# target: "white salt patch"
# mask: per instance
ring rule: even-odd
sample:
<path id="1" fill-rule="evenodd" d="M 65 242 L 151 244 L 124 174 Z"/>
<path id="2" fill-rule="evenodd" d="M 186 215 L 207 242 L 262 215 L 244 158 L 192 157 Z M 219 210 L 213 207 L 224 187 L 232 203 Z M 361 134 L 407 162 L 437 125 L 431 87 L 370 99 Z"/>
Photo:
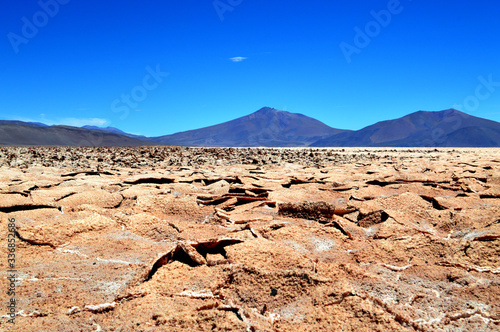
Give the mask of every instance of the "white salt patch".
<path id="1" fill-rule="evenodd" d="M 87 305 L 83 308 L 90 311 L 97 312 L 102 311 L 108 309 L 114 308 L 116 304 L 116 302 L 111 302 L 113 303 L 105 303 L 97 305 Z"/>
<path id="2" fill-rule="evenodd" d="M 214 297 L 213 293 L 209 290 L 205 290 L 207 289 L 196 292 L 194 291 L 184 291 L 179 295 L 184 296 L 196 298 L 212 298 Z"/>
<path id="3" fill-rule="evenodd" d="M 76 306 L 74 306 L 70 308 L 67 312 L 67 314 L 72 314 L 72 313 L 80 311 L 80 308 Z"/>
<path id="4" fill-rule="evenodd" d="M 97 261 L 99 261 L 107 263 L 124 264 L 128 265 L 133 264 L 133 263 L 121 260 L 109 259 L 109 260 L 98 258 L 97 257 Z"/>

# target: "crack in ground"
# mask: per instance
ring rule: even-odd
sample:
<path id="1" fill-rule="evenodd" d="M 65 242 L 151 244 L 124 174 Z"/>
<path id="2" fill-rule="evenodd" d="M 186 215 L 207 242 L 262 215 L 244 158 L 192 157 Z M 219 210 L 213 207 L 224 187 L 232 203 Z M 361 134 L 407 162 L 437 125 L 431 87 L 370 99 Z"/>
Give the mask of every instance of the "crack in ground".
<path id="1" fill-rule="evenodd" d="M 153 178 L 149 177 L 151 178 L 142 178 L 132 181 L 124 181 L 125 184 L 133 185 L 142 184 L 170 184 L 175 182 L 175 180 L 170 178 Z"/>
<path id="2" fill-rule="evenodd" d="M 61 211 L 61 207 L 52 206 L 48 205 L 28 205 L 24 204 L 26 205 L 16 205 L 8 207 L 4 207 L 0 208 L 0 212 L 6 213 L 10 213 L 22 211 L 27 211 L 41 209 L 46 209 L 48 208 L 53 209 L 57 209 Z"/>
<path id="3" fill-rule="evenodd" d="M 208 241 L 189 243 L 180 242 L 171 250 L 156 260 L 142 282 L 146 282 L 152 279 L 152 278 L 159 268 L 173 261 L 178 261 L 193 267 L 201 265 L 208 265 L 206 260 L 207 254 L 220 254 L 227 260 L 226 252 L 224 248 L 229 245 L 232 245 L 243 242 L 243 240 L 229 238 L 227 239 L 220 239 Z"/>
<path id="4" fill-rule="evenodd" d="M 25 242 L 31 245 L 40 246 L 48 246 L 55 249 L 57 247 L 51 243 L 45 242 L 41 242 L 34 240 L 24 238 L 18 231 L 19 230 L 15 229 L 15 235 L 23 242 Z"/>

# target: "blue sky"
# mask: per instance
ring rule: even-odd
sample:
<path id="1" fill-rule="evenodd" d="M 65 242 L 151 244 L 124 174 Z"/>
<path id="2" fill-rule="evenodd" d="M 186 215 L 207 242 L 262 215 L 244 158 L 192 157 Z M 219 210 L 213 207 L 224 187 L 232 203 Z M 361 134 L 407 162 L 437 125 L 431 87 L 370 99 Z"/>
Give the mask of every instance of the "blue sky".
<path id="1" fill-rule="evenodd" d="M 395 118 L 420 110 L 436 111 L 454 107 L 473 115 L 500 121 L 500 3 L 493 1 L 427 1 L 421 0 L 353 1 L 174 0 L 152 1 L 5 0 L 0 15 L 1 38 L 0 45 L 0 119 L 18 119 L 56 124 L 113 126 L 132 133 L 156 136 L 212 125 L 249 114 L 264 106 L 300 113 L 316 118 L 335 128 L 358 129 L 377 121 Z"/>

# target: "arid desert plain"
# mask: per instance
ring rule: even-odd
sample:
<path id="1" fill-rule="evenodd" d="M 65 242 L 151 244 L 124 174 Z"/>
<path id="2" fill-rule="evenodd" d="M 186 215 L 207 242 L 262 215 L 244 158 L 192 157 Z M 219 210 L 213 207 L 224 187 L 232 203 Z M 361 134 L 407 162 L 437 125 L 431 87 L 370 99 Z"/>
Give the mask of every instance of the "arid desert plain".
<path id="1" fill-rule="evenodd" d="M 157 147 L 119 148 L 0 147 L 0 211 L 1 331 L 398 331 L 500 331 L 500 149 L 368 148 L 289 149 L 273 148 L 203 148 Z"/>

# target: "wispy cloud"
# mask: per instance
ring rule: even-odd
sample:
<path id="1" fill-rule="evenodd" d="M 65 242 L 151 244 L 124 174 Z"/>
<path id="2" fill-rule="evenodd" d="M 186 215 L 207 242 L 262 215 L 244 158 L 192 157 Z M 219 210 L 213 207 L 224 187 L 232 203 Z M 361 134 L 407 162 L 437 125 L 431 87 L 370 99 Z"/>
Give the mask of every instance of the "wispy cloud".
<path id="1" fill-rule="evenodd" d="M 247 57 L 233 57 L 229 59 L 230 61 L 235 62 L 241 62 L 247 59 Z"/>
<path id="2" fill-rule="evenodd" d="M 98 126 L 102 127 L 110 124 L 108 120 L 101 118 L 77 118 L 71 117 L 54 120 L 46 117 L 45 114 L 40 114 L 40 118 L 36 119 L 23 117 L 6 117 L 7 120 L 15 120 L 27 122 L 39 122 L 43 123 L 47 125 L 63 125 L 79 127 L 86 126 L 84 125 Z"/>
<path id="3" fill-rule="evenodd" d="M 100 126 L 104 126 L 108 124 L 108 122 L 106 119 L 98 118 L 65 118 L 58 122 L 61 124 L 71 126 L 80 127 L 85 125 Z"/>

